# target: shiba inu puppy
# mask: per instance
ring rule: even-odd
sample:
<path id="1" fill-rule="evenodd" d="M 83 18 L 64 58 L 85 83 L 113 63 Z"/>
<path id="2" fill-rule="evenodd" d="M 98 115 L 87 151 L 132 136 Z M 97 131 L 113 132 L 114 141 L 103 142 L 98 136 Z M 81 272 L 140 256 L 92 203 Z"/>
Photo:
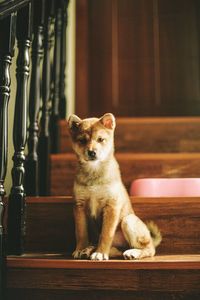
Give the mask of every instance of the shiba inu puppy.
<path id="1" fill-rule="evenodd" d="M 76 248 L 72 255 L 75 259 L 88 258 L 92 260 L 107 260 L 111 257 L 122 254 L 119 249 L 127 249 L 123 252 L 124 259 L 138 259 L 155 255 L 155 249 L 161 241 L 161 235 L 159 230 L 154 223 L 145 224 L 140 218 L 136 216 L 133 209 L 127 192 L 122 182 L 119 166 L 114 156 L 114 140 L 115 118 L 111 113 L 107 113 L 100 118 L 93 118 L 81 119 L 75 115 L 71 115 L 68 120 L 69 131 L 72 142 L 72 146 L 78 160 L 78 167 L 74 184 L 74 194 L 76 203 L 74 210 L 76 233 Z M 97 242 L 97 246 L 91 244 L 89 234 L 90 220 L 99 225 L 100 230 Z"/>

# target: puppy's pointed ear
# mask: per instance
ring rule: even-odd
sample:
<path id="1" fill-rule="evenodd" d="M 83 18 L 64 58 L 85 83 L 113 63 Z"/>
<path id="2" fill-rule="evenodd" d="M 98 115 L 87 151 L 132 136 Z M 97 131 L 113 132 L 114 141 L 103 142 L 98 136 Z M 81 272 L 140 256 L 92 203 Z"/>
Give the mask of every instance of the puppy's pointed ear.
<path id="1" fill-rule="evenodd" d="M 105 127 L 108 129 L 113 129 L 113 131 L 116 125 L 115 119 L 114 115 L 110 113 L 107 113 L 103 115 L 100 119 L 100 121 L 103 125 Z"/>
<path id="2" fill-rule="evenodd" d="M 77 130 L 81 121 L 82 121 L 77 115 L 73 114 L 71 115 L 70 115 L 67 122 L 68 124 L 69 129 L 73 131 L 73 130 Z"/>

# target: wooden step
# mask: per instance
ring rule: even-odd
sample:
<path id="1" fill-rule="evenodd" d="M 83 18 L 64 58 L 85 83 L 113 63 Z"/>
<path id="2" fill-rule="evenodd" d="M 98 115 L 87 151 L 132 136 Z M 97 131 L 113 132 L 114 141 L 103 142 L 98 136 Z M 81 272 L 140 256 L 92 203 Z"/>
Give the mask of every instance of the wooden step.
<path id="1" fill-rule="evenodd" d="M 117 152 L 152 152 L 200 152 L 200 117 L 163 117 L 161 118 L 117 118 L 117 123 L 115 137 L 115 147 Z M 60 153 L 71 152 L 71 145 L 68 134 L 66 120 L 60 120 Z"/>
<path id="2" fill-rule="evenodd" d="M 200 177 L 200 153 L 136 153 L 117 153 L 116 156 L 120 166 L 123 182 L 129 191 L 132 180 L 139 178 L 145 178 L 149 177 L 158 178 L 190 177 Z M 76 170 L 76 158 L 74 154 L 70 153 L 63 154 L 51 155 L 51 169 L 50 173 L 51 189 L 51 195 L 71 195 L 73 192 L 73 183 Z"/>
<path id="3" fill-rule="evenodd" d="M 170 256 L 158 256 L 154 258 L 137 261 L 108 261 L 104 262 L 84 261 L 79 261 L 60 258 L 41 258 L 26 256 L 19 258 L 12 257 L 7 260 L 8 271 L 7 274 L 7 291 L 8 299 L 16 299 L 15 294 L 20 299 L 77 299 L 132 299 L 136 297 L 139 299 L 197 299 L 200 292 L 200 255 L 174 255 Z"/>
<path id="4" fill-rule="evenodd" d="M 69 256 L 75 245 L 74 237 L 73 208 L 73 197 L 33 197 L 27 199 L 26 243 L 25 248 L 27 253 L 21 257 L 7 256 L 7 300 L 16 299 L 26 300 L 41 299 L 49 300 L 58 299 L 98 299 L 102 300 L 127 299 L 153 300 L 168 299 L 199 299 L 200 289 L 200 198 L 140 198 L 132 197 L 131 199 L 135 212 L 144 220 L 154 219 L 162 232 L 163 239 L 155 257 L 136 261 L 112 260 L 100 262 L 85 260 L 72 260 Z"/>
<path id="5" fill-rule="evenodd" d="M 147 198 L 131 197 L 134 209 L 137 215 L 144 220 L 154 220 L 159 227 L 163 236 L 163 240 L 158 249 L 158 254 L 200 254 L 200 198 L 195 197 L 159 198 Z M 73 250 L 75 246 L 74 221 L 73 218 L 73 197 L 39 197 L 37 198 L 27 198 L 27 210 L 25 252 L 30 253 L 36 252 L 59 253 L 63 253 L 70 254 Z"/>

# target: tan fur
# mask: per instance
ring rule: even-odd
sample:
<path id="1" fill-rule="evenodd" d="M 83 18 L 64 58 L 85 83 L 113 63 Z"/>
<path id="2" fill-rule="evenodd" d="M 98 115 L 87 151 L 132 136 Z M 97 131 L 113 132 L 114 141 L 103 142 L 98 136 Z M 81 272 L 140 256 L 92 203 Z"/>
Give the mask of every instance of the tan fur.
<path id="1" fill-rule="evenodd" d="M 75 115 L 71 115 L 68 120 L 68 125 L 73 147 L 78 159 L 78 166 L 74 184 L 74 194 L 76 202 L 74 212 L 76 228 L 76 238 L 77 242 L 76 249 L 73 253 L 73 257 L 77 259 L 84 258 L 89 258 L 93 260 L 106 260 L 115 253 L 119 255 L 120 251 L 115 248 L 129 248 L 123 254 L 125 259 L 137 259 L 155 255 L 155 247 L 161 242 L 161 236 L 157 226 L 150 223 L 150 229 L 135 215 L 127 192 L 122 182 L 119 167 L 114 155 L 114 140 L 115 119 L 113 115 L 108 113 L 99 119 L 95 118 L 81 119 Z M 102 219 L 102 224 L 97 246 L 90 244 L 88 229 L 89 223 L 89 218 L 97 221 Z"/>

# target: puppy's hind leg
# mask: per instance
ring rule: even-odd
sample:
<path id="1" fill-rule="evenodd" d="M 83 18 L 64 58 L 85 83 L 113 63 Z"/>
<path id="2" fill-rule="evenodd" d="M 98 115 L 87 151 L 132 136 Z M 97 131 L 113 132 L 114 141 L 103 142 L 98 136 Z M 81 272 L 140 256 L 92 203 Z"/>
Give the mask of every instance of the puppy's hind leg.
<path id="1" fill-rule="evenodd" d="M 146 225 L 137 216 L 133 214 L 129 214 L 129 215 L 123 218 L 121 224 L 122 231 L 126 240 L 131 248 L 127 250 L 123 253 L 124 258 L 127 259 L 140 259 L 146 257 L 151 257 L 155 255 L 155 248 L 149 231 Z"/>

